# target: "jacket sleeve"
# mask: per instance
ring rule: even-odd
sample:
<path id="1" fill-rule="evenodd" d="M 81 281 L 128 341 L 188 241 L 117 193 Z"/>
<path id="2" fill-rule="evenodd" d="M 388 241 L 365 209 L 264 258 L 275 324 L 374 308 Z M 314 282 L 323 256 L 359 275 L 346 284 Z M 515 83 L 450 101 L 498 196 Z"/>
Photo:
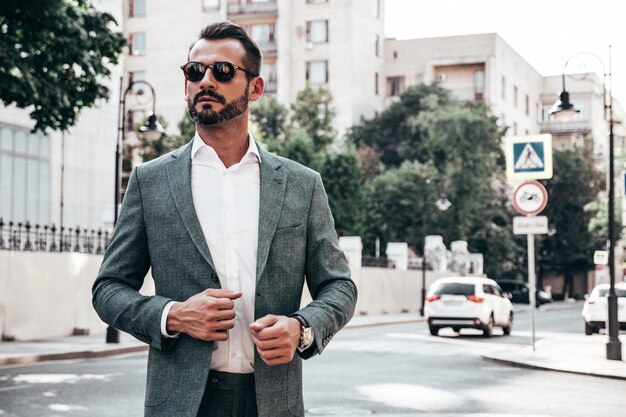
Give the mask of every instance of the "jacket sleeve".
<path id="1" fill-rule="evenodd" d="M 92 299 L 93 305 L 100 318 L 106 323 L 133 336 L 157 349 L 171 348 L 177 339 L 163 338 L 160 331 L 161 314 L 165 306 L 171 299 L 159 296 L 146 296 L 139 293 L 146 275 L 150 267 L 150 256 L 144 218 L 139 176 L 139 167 L 133 169 L 117 223 L 110 244 L 107 249 L 97 277 L 92 288 Z"/>
<path id="2" fill-rule="evenodd" d="M 304 317 L 315 333 L 315 341 L 312 347 L 300 355 L 305 359 L 322 352 L 331 339 L 353 316 L 357 298 L 357 291 L 356 286 L 352 280 L 348 263 L 342 250 L 339 246 L 332 216 L 325 191 L 319 173 L 315 179 L 308 219 L 306 259 L 305 270 L 307 285 L 311 293 L 313 301 L 296 313 Z"/>

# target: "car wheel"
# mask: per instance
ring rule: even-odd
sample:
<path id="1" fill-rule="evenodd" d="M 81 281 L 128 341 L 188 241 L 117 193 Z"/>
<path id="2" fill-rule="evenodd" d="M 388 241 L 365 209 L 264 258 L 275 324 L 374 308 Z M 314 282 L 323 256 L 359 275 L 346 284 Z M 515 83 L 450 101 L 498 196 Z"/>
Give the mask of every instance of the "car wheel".
<path id="1" fill-rule="evenodd" d="M 513 315 L 514 314 L 510 313 L 508 321 L 506 325 L 502 327 L 504 335 L 510 335 L 511 331 L 512 331 L 513 319 Z"/>
<path id="2" fill-rule="evenodd" d="M 452 329 L 454 332 L 459 333 L 460 331 L 460 327 L 453 327 Z"/>
<path id="3" fill-rule="evenodd" d="M 485 326 L 484 324 L 483 332 L 483 336 L 488 338 L 492 336 L 493 332 L 493 329 L 495 325 L 494 319 L 492 314 L 489 319 L 489 321 Z"/>
<path id="4" fill-rule="evenodd" d="M 596 331 L 594 326 L 591 324 L 587 322 L 585 322 L 585 335 L 593 335 L 595 332 Z"/>
<path id="5" fill-rule="evenodd" d="M 429 330 L 431 335 L 434 336 L 438 336 L 439 328 L 436 326 L 429 326 Z"/>

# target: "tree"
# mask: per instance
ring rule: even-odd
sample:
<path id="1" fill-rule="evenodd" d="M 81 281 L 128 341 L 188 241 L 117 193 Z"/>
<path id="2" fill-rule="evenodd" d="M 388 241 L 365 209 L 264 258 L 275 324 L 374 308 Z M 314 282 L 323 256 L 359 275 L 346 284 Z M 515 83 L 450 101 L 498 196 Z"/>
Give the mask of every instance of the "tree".
<path id="1" fill-rule="evenodd" d="M 280 153 L 282 147 L 286 139 L 289 128 L 288 123 L 289 109 L 283 105 L 274 97 L 265 98 L 264 96 L 259 102 L 254 104 L 250 110 L 252 120 L 261 136 L 259 140 L 265 144 L 270 152 L 275 152 Z"/>
<path id="2" fill-rule="evenodd" d="M 14 105 L 21 109 L 33 108 L 29 116 L 35 121 L 34 130 L 44 132 L 49 128 L 55 130 L 66 130 L 77 122 L 81 109 L 93 106 L 99 99 L 109 99 L 108 89 L 101 83 L 102 78 L 110 76 L 109 66 L 116 64 L 126 40 L 121 33 L 112 32 L 110 27 L 116 23 L 112 15 L 95 10 L 88 0 L 49 0 L 45 1 L 23 0 L 4 0 L 0 6 L 0 98 L 5 106 Z"/>
<path id="3" fill-rule="evenodd" d="M 424 111 L 431 111 L 440 107 L 444 107 L 452 100 L 449 91 L 442 88 L 435 84 L 409 87 L 401 96 L 399 101 L 394 103 L 377 117 L 352 128 L 348 135 L 350 141 L 360 149 L 368 147 L 379 153 L 381 162 L 388 167 L 399 167 L 403 161 L 409 161 L 416 160 L 424 163 L 428 158 L 424 152 L 425 148 L 421 129 L 415 129 L 416 118 Z"/>
<path id="4" fill-rule="evenodd" d="M 361 236 L 362 231 L 362 197 L 361 174 L 358 159 L 355 150 L 349 149 L 333 153 L 327 153 L 321 167 L 321 173 L 327 193 L 330 197 L 329 202 L 334 217 L 336 230 L 339 235 Z"/>
<path id="5" fill-rule="evenodd" d="M 335 141 L 337 134 L 333 127 L 333 123 L 336 113 L 332 104 L 332 96 L 327 87 L 321 86 L 314 88 L 307 84 L 306 88 L 298 93 L 295 102 L 291 105 L 292 113 L 292 120 L 296 128 L 304 129 L 311 138 L 313 142 L 316 152 L 321 152 L 325 151 L 327 147 Z"/>
<path id="6" fill-rule="evenodd" d="M 542 215 L 547 216 L 551 225 L 556 231 L 556 235 L 541 237 L 538 243 L 537 264 L 540 270 L 561 273 L 565 278 L 566 291 L 571 295 L 573 275 L 576 272 L 585 272 L 593 268 L 593 250 L 603 248 L 607 236 L 593 233 L 590 223 L 594 214 L 590 203 L 595 202 L 603 181 L 602 175 L 593 167 L 592 149 L 581 148 L 571 150 L 555 151 L 553 156 L 554 176 L 544 183 L 549 197 L 548 203 Z"/>
<path id="7" fill-rule="evenodd" d="M 389 238 L 408 242 L 420 254 L 423 246 L 422 217 L 426 216 L 427 234 L 441 234 L 447 244 L 456 240 L 467 240 L 470 251 L 483 253 L 485 257 L 485 273 L 497 278 L 514 275 L 517 259 L 518 244 L 512 234 L 506 182 L 504 178 L 504 159 L 499 140 L 504 133 L 486 106 L 480 103 L 465 103 L 452 98 L 449 92 L 436 85 L 423 85 L 408 89 L 399 101 L 383 112 L 379 117 L 353 129 L 350 134 L 351 140 L 360 145 L 361 154 L 371 158 L 377 151 L 387 171 L 369 180 L 366 186 L 365 211 L 365 228 L 366 248 L 372 248 L 374 237 Z M 439 197 L 439 193 L 445 193 L 452 206 L 444 213 L 438 212 L 432 200 Z M 406 171 L 413 164 L 418 164 L 414 174 L 408 176 Z M 370 171 L 376 166 L 369 161 L 367 166 Z M 425 183 L 428 178 L 432 179 L 427 189 Z M 374 211 L 369 219 L 368 210 Z M 401 163 L 399 170 L 394 167 Z"/>

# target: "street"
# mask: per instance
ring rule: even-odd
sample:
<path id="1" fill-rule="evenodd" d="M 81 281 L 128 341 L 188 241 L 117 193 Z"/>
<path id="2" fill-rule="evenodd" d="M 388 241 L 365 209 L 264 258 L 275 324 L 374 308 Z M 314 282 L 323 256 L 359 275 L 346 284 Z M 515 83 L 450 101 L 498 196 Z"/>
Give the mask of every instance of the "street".
<path id="1" fill-rule="evenodd" d="M 542 416 L 561 417 L 622 415 L 626 407 L 626 381 L 512 367 L 485 360 L 480 355 L 489 350 L 506 348 L 512 345 L 528 345 L 530 336 L 527 306 L 518 306 L 512 336 L 504 337 L 499 328 L 492 339 L 485 339 L 477 331 L 467 330 L 458 335 L 449 330 L 443 330 L 440 337 L 430 337 L 425 322 L 347 329 L 339 333 L 321 356 L 305 362 L 304 371 L 305 407 L 309 416 L 341 416 L 377 414 L 456 416 L 479 414 L 483 416 Z M 98 359 L 40 363 L 29 366 L 11 366 L 0 368 L 0 417 L 16 417 L 91 416 L 96 417 L 123 416 L 140 417 L 143 413 L 146 353 Z M 560 303 L 537 309 L 537 340 L 550 333 L 582 333 L 581 303 L 570 304 Z"/>

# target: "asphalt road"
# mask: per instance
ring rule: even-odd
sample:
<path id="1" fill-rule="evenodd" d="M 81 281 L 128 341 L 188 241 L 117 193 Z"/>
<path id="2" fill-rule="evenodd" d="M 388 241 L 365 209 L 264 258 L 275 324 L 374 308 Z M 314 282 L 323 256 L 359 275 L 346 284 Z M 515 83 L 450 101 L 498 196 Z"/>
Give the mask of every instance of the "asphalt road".
<path id="1" fill-rule="evenodd" d="M 562 417 L 623 415 L 626 408 L 626 381 L 510 367 L 483 360 L 479 355 L 487 349 L 502 349 L 504 344 L 529 344 L 529 314 L 518 311 L 512 336 L 501 336 L 499 332 L 491 339 L 482 338 L 479 333 L 468 331 L 461 334 L 443 331 L 441 337 L 431 337 L 424 323 L 349 329 L 340 332 L 322 355 L 305 363 L 305 404 L 308 416 L 356 416 L 390 414 L 424 416 L 469 416 Z M 87 360 L 42 363 L 29 366 L 0 368 L 0 417 L 40 417 L 79 416 L 100 417 L 119 416 L 142 417 L 146 354 L 135 354 L 128 356 Z M 580 314 L 581 304 L 548 307 L 537 310 L 537 335 L 539 339 L 549 333 L 582 333 Z"/>

